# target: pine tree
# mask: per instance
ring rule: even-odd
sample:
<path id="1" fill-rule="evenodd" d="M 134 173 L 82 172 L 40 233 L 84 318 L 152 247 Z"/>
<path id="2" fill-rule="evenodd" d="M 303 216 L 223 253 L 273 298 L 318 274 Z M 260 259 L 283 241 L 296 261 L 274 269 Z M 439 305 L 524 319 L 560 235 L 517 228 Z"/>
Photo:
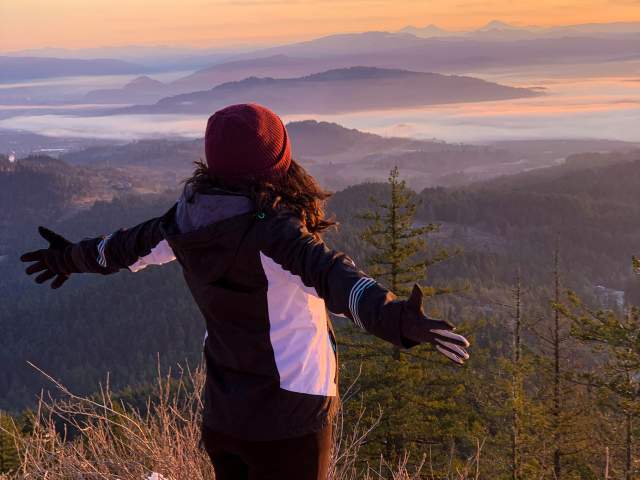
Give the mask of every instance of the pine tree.
<path id="1" fill-rule="evenodd" d="M 525 316 L 524 303 L 525 293 L 519 271 L 511 290 L 492 294 L 487 300 L 500 310 L 491 310 L 492 315 L 484 325 L 479 326 L 474 349 L 469 388 L 475 388 L 474 401 L 463 408 L 483 407 L 482 421 L 486 426 L 487 439 L 484 458 L 492 457 L 491 466 L 485 466 L 488 478 L 517 480 L 532 478 L 544 478 L 549 437 L 546 433 L 549 414 L 545 409 L 545 404 L 536 393 L 542 377 L 540 365 L 528 342 L 533 340 L 528 336 L 530 311 Z M 531 292 L 526 292 L 535 309 L 537 296 Z M 480 341 L 485 345 L 484 350 L 479 345 Z"/>
<path id="2" fill-rule="evenodd" d="M 438 257 L 430 260 L 424 258 L 427 250 L 426 234 L 439 230 L 437 225 L 414 226 L 414 219 L 418 205 L 415 194 L 408 189 L 404 180 L 400 180 L 398 167 L 393 167 L 387 180 L 390 188 L 389 198 L 384 202 L 376 198 L 371 199 L 374 209 L 360 216 L 370 223 L 361 234 L 361 238 L 375 250 L 367 259 L 367 264 L 372 275 L 386 283 L 390 289 L 400 297 L 408 296 L 412 285 L 425 279 L 428 266 L 447 257 L 443 251 Z"/>
<path id="3" fill-rule="evenodd" d="M 565 307 L 563 311 L 573 322 L 572 335 L 591 347 L 594 355 L 600 356 L 604 364 L 598 371 L 584 374 L 583 378 L 591 385 L 599 389 L 602 402 L 615 414 L 622 414 L 623 419 L 622 438 L 618 443 L 624 445 L 623 468 L 625 480 L 636 478 L 636 472 L 634 468 L 635 432 L 634 426 L 640 415 L 640 308 L 631 306 L 624 315 L 610 310 L 592 311 L 585 306 L 575 293 L 570 292 L 571 308 Z"/>
<path id="4" fill-rule="evenodd" d="M 552 333 L 553 359 L 553 406 L 552 410 L 553 418 L 553 435 L 554 441 L 553 464 L 554 475 L 555 479 L 559 480 L 562 474 L 561 465 L 561 425 L 562 403 L 561 380 L 562 382 L 561 361 L 561 347 L 565 340 L 561 327 L 560 320 L 560 313 L 557 308 L 553 308 L 553 313 L 554 319 Z M 559 249 L 557 246 L 554 253 L 554 305 L 560 305 L 560 269 Z"/>
<path id="5" fill-rule="evenodd" d="M 522 355 L 522 294 L 520 273 L 518 273 L 516 280 L 516 285 L 514 291 L 514 305 L 512 345 L 512 386 L 511 384 L 512 400 L 511 437 L 511 476 L 512 480 L 519 480 L 521 469 L 520 463 L 521 441 L 521 432 L 520 432 L 522 396 L 523 395 L 521 359 Z"/>
<path id="6" fill-rule="evenodd" d="M 553 255 L 553 264 L 551 294 L 551 315 L 547 322 L 543 322 L 547 327 L 547 332 L 536 331 L 538 338 L 542 341 L 540 359 L 542 368 L 537 388 L 538 394 L 546 409 L 547 423 L 543 437 L 550 448 L 550 476 L 557 480 L 565 478 L 574 478 L 577 470 L 593 471 L 589 465 L 590 455 L 589 449 L 593 447 L 593 435 L 595 418 L 589 408 L 589 391 L 585 386 L 571 381 L 577 367 L 575 363 L 576 343 L 571 334 L 571 323 L 564 313 L 562 306 L 563 298 L 563 288 L 561 278 L 560 249 L 557 243 Z"/>
<path id="7" fill-rule="evenodd" d="M 443 452 L 455 451 L 456 445 L 455 432 L 473 433 L 464 414 L 459 416 L 459 407 L 450 399 L 459 397 L 466 387 L 460 371 L 428 347 L 418 346 L 405 353 L 395 347 L 390 357 L 387 345 L 372 339 L 363 339 L 356 343 L 351 343 L 347 361 L 362 362 L 362 373 L 358 380 L 368 405 L 375 411 L 378 404 L 384 408 L 381 424 L 369 441 L 373 451 L 383 451 L 387 460 L 393 462 L 409 450 L 414 452 L 425 451 L 425 445 L 441 447 Z M 430 266 L 449 257 L 449 253 L 442 250 L 430 258 L 426 236 L 439 228 L 433 224 L 414 226 L 414 218 L 418 204 L 416 196 L 399 177 L 398 167 L 391 170 L 388 180 L 389 194 L 385 200 L 371 198 L 373 209 L 359 216 L 368 223 L 360 237 L 373 249 L 367 260 L 367 270 L 401 298 L 408 295 L 413 284 L 424 282 Z M 427 296 L 444 293 L 446 288 L 423 288 Z"/>

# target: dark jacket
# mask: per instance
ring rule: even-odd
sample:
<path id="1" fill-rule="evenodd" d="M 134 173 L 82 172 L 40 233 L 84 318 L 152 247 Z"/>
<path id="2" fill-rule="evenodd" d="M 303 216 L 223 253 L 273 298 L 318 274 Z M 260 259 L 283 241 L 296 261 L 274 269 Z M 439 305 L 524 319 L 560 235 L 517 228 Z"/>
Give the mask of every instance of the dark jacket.
<path id="1" fill-rule="evenodd" d="M 124 268 L 137 271 L 146 266 L 177 259 L 183 268 L 184 276 L 206 322 L 204 353 L 207 367 L 204 422 L 211 429 L 245 440 L 271 440 L 302 435 L 317 431 L 330 421 L 338 406 L 336 342 L 327 311 L 348 317 L 358 326 L 396 345 L 402 346 L 400 322 L 402 304 L 387 290 L 358 270 L 350 258 L 329 248 L 317 237 L 309 233 L 299 219 L 285 210 L 256 212 L 247 198 L 219 191 L 193 195 L 188 192 L 163 216 L 101 238 L 83 240 L 74 251 L 74 260 L 84 271 L 112 273 Z"/>

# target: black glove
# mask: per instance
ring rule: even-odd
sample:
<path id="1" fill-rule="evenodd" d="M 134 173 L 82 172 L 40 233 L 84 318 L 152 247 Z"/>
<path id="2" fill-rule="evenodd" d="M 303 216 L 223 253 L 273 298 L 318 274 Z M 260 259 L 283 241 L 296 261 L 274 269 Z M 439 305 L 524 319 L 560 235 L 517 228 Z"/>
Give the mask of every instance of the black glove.
<path id="1" fill-rule="evenodd" d="M 416 284 L 414 287 L 409 299 L 404 303 L 402 314 L 402 332 L 404 337 L 412 342 L 419 343 L 423 343 L 427 342 L 433 344 L 438 351 L 453 361 L 461 365 L 470 357 L 465 349 L 470 345 L 466 338 L 458 334 L 454 333 L 455 327 L 447 321 L 430 319 L 425 314 L 422 306 L 423 296 L 421 288 Z"/>
<path id="2" fill-rule="evenodd" d="M 25 271 L 30 275 L 41 272 L 35 279 L 36 283 L 41 284 L 53 278 L 55 279 L 51 282 L 51 288 L 56 289 L 62 286 L 68 279 L 70 274 L 80 271 L 75 266 L 71 258 L 71 250 L 74 244 L 58 234 L 44 227 L 40 226 L 38 230 L 41 236 L 49 242 L 49 248 L 25 253 L 19 258 L 23 262 L 34 262 Z"/>

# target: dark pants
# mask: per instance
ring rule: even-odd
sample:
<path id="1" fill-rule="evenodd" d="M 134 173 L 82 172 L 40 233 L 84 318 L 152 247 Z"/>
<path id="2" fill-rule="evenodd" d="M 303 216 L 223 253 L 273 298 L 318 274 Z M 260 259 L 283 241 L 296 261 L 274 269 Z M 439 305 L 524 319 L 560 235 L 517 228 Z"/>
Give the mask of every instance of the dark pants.
<path id="1" fill-rule="evenodd" d="M 202 437 L 203 443 L 215 470 L 216 480 L 327 480 L 332 443 L 332 426 L 330 425 L 319 432 L 299 437 L 273 441 L 242 441 L 214 431 L 204 427 Z"/>

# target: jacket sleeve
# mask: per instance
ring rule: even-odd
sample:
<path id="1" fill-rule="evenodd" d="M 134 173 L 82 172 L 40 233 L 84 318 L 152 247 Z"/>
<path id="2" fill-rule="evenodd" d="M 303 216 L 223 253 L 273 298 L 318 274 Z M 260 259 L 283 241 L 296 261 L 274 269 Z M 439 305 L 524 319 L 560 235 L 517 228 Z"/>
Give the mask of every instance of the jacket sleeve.
<path id="1" fill-rule="evenodd" d="M 110 274 L 126 268 L 134 272 L 138 271 L 149 265 L 160 265 L 176 259 L 173 252 L 163 235 L 160 225 L 164 217 L 157 217 L 144 222 L 129 229 L 122 229 L 101 237 L 85 239 L 72 246 L 72 260 L 79 271 L 93 273 Z"/>
<path id="2" fill-rule="evenodd" d="M 300 220 L 288 212 L 277 212 L 260 221 L 262 228 L 259 232 L 260 251 L 292 274 L 299 276 L 306 287 L 313 287 L 332 313 L 341 314 L 351 319 L 355 325 L 397 346 L 408 347 L 416 344 L 403 339 L 401 328 L 402 309 L 405 302 L 398 301 L 395 295 L 358 269 L 352 260 L 344 254 L 330 249 L 319 239 L 308 232 Z"/>

